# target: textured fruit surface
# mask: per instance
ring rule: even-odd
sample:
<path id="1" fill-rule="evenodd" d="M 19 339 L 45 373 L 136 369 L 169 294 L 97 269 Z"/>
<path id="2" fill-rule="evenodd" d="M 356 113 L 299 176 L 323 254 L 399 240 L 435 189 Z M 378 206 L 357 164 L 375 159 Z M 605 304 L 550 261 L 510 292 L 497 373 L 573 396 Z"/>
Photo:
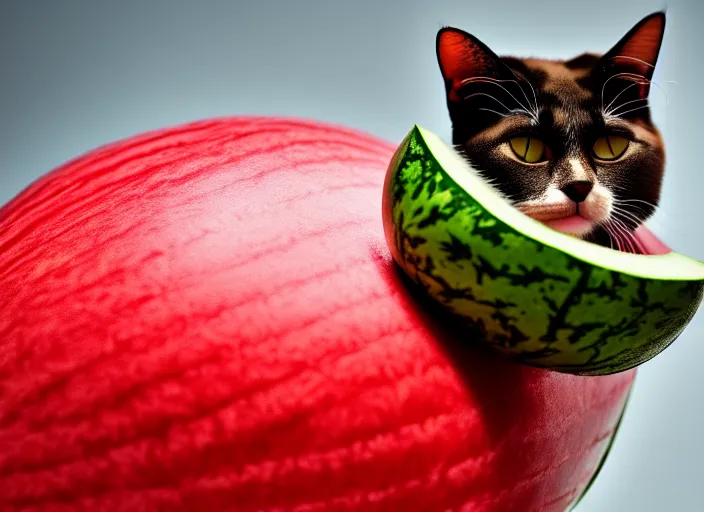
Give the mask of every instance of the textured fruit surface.
<path id="1" fill-rule="evenodd" d="M 656 356 L 678 337 L 693 317 L 701 301 L 704 287 L 704 265 L 673 252 L 655 256 L 624 254 L 563 235 L 532 221 L 506 203 L 508 219 L 497 217 L 482 201 L 499 197 L 490 188 L 475 186 L 469 191 L 453 178 L 472 171 L 465 163 L 442 158 L 448 146 L 432 134 L 414 127 L 399 148 L 389 168 L 385 188 L 384 218 L 388 240 L 396 259 L 406 272 L 449 311 L 461 317 L 470 339 L 483 339 L 490 346 L 524 363 L 576 374 L 608 374 L 632 368 Z M 588 249 L 615 265 L 624 261 L 625 272 L 603 267 L 589 260 Z M 552 246 L 523 232 L 513 221 L 527 221 L 537 235 L 552 236 Z M 680 270 L 688 264 L 692 270 L 674 279 L 660 276 Z M 560 242 L 577 246 L 576 256 L 564 251 Z M 646 276 L 629 275 L 629 262 Z"/>
<path id="2" fill-rule="evenodd" d="M 263 118 L 216 119 L 145 134 L 98 149 L 48 173 L 0 210 L 0 505 L 2 511 L 147 511 L 164 510 L 445 512 L 556 512 L 564 510 L 584 489 L 598 465 L 618 421 L 635 372 L 592 378 L 556 373 L 510 363 L 453 335 L 423 300 L 410 293 L 386 248 L 381 217 L 381 195 L 386 168 L 396 146 L 352 130 L 306 121 Z"/>

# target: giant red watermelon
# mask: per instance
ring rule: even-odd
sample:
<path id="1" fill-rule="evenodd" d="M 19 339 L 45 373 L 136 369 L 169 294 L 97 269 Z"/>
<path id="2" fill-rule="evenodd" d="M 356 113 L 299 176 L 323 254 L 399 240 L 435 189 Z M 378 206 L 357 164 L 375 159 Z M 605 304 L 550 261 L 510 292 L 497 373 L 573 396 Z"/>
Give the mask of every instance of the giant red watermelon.
<path id="1" fill-rule="evenodd" d="M 146 134 L 96 150 L 44 176 L 0 210 L 0 502 L 6 510 L 173 511 L 185 510 L 288 511 L 563 511 L 584 491 L 610 442 L 635 374 L 631 371 L 603 377 L 578 377 L 512 364 L 475 347 L 465 346 L 402 280 L 386 247 L 381 219 L 381 186 L 395 146 L 364 134 L 315 122 L 264 118 L 239 118 L 205 121 Z"/>

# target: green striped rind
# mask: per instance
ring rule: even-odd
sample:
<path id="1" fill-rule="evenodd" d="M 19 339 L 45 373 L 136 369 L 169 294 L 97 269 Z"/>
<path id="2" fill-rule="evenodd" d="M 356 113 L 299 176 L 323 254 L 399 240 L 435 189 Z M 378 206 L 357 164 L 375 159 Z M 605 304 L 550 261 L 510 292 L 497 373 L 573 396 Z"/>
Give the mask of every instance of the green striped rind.
<path id="1" fill-rule="evenodd" d="M 701 272 L 692 279 L 650 278 L 605 268 L 526 235 L 492 214 L 455 181 L 436 159 L 420 129 L 416 126 L 403 141 L 390 164 L 384 189 L 383 213 L 386 238 L 394 258 L 407 274 L 448 310 L 463 320 L 469 339 L 480 340 L 503 353 L 526 364 L 582 375 L 608 374 L 632 368 L 654 357 L 676 339 L 692 318 L 702 299 L 704 281 Z M 632 258 L 655 258 L 659 256 L 626 255 Z M 678 262 L 674 253 L 667 262 Z"/>

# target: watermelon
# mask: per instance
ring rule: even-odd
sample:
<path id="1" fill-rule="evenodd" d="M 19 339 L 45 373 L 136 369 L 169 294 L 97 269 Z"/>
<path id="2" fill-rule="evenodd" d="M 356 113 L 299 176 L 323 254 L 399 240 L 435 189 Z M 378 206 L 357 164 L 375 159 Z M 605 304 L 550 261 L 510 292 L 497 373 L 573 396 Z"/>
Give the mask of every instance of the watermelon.
<path id="1" fill-rule="evenodd" d="M 397 264 L 460 323 L 469 340 L 476 340 L 521 363 L 579 375 L 603 375 L 628 370 L 656 356 L 682 333 L 701 304 L 704 287 L 704 264 L 673 251 L 662 254 L 631 254 L 607 248 L 558 232 L 521 213 L 478 175 L 460 155 L 434 134 L 415 125 L 398 148 L 388 168 L 384 191 L 383 215 L 386 239 Z"/>
<path id="2" fill-rule="evenodd" d="M 636 371 L 600 377 L 581 377 L 515 364 L 458 336 L 398 271 L 385 241 L 380 207 L 385 174 L 396 145 L 358 131 L 307 120 L 239 117 L 203 121 L 142 134 L 89 152 L 45 175 L 0 209 L 0 510 L 25 512 L 88 511 L 315 511 L 416 512 L 467 510 L 482 512 L 561 512 L 574 503 L 594 477 L 613 438 Z"/>

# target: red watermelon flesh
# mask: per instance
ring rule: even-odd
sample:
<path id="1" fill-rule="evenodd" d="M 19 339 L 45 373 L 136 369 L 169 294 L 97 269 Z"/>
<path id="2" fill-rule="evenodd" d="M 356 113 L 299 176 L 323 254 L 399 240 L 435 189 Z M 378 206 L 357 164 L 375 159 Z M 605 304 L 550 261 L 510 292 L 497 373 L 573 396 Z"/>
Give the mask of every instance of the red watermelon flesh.
<path id="1" fill-rule="evenodd" d="M 297 119 L 232 118 L 211 120 L 145 134 L 98 149 L 45 175 L 0 210 L 0 506 L 2 510 L 171 511 L 187 510 L 286 511 L 402 511 L 551 512 L 564 510 L 583 492 L 607 448 L 636 372 L 599 377 L 579 377 L 512 364 L 470 345 L 448 330 L 405 286 L 386 247 L 381 219 L 381 188 L 394 145 L 349 129 Z"/>

